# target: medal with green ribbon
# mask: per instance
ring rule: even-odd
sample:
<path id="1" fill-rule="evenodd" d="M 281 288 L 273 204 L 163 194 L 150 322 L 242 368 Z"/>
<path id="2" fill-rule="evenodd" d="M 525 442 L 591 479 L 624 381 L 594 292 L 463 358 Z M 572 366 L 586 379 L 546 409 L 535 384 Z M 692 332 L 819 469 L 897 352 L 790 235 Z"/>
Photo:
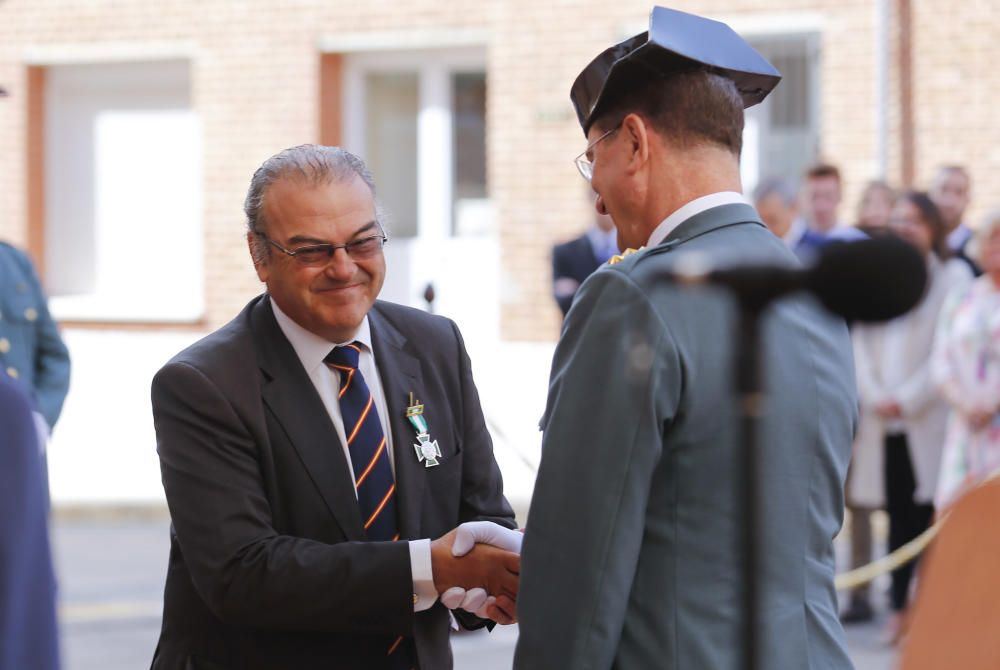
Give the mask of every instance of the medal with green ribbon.
<path id="1" fill-rule="evenodd" d="M 416 431 L 418 443 L 413 445 L 419 462 L 424 462 L 426 469 L 440 464 L 441 451 L 437 441 L 430 438 L 428 426 L 423 414 L 424 406 L 414 399 L 413 393 L 409 392 L 409 404 L 406 410 L 406 416 Z"/>

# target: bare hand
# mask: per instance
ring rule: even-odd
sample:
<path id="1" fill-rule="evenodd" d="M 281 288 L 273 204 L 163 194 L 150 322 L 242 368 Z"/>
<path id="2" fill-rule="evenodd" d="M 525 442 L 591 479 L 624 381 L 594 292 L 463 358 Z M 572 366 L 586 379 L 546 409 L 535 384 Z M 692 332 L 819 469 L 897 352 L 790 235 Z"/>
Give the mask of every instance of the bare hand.
<path id="1" fill-rule="evenodd" d="M 452 587 L 457 586 L 467 589 L 482 587 L 491 595 L 496 597 L 507 596 L 511 603 L 516 600 L 519 582 L 520 558 L 517 554 L 484 544 L 477 544 L 466 556 L 456 557 L 451 553 L 457 531 L 453 531 L 431 542 L 432 573 L 435 586 L 439 593 L 443 593 Z M 510 615 L 510 609 L 505 614 Z M 511 605 L 511 610 L 516 611 Z"/>
<path id="2" fill-rule="evenodd" d="M 516 601 L 505 596 L 499 596 L 494 602 L 486 607 L 483 618 L 488 618 L 502 625 L 507 625 L 517 623 Z"/>

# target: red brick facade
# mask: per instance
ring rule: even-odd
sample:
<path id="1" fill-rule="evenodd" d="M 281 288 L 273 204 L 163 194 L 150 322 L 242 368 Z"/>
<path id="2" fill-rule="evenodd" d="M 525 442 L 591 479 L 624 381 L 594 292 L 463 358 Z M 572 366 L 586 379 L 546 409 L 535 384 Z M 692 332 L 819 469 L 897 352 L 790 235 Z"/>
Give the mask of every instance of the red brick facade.
<path id="1" fill-rule="evenodd" d="M 300 0 L 292 3 L 171 0 L 160 4 L 129 0 L 8 0 L 0 2 L 0 84 L 11 94 L 0 103 L 0 237 L 39 250 L 41 220 L 37 211 L 39 166 L 29 158 L 37 144 L 44 102 L 32 97 L 31 77 L 43 76 L 46 65 L 181 57 L 190 60 L 192 99 L 203 130 L 206 321 L 213 326 L 228 320 L 259 288 L 243 243 L 241 204 L 251 172 L 266 157 L 286 146 L 337 136 L 337 59 L 321 52 L 322 40 L 372 35 L 408 40 L 460 30 L 482 34 L 487 55 L 488 104 L 487 167 L 490 194 L 496 208 L 502 268 L 502 338 L 508 340 L 551 340 L 557 335 L 558 315 L 549 293 L 549 250 L 552 243 L 575 234 L 589 218 L 583 196 L 584 186 L 571 161 L 584 145 L 567 98 L 573 77 L 599 49 L 643 27 L 649 2 L 527 1 L 480 2 Z M 946 12 L 929 0 L 888 0 L 892 17 L 889 92 L 888 176 L 896 184 L 909 172 L 920 186 L 938 163 L 967 164 L 974 179 L 973 217 L 1000 203 L 1000 126 L 995 122 L 1000 76 L 995 64 L 1000 54 L 990 0 L 951 4 Z M 804 22 L 818 30 L 820 49 L 820 156 L 841 166 L 846 179 L 844 218 L 848 220 L 862 182 L 877 175 L 876 4 L 870 0 L 679 0 L 671 6 L 732 21 L 737 26 Z M 911 165 L 904 165 L 904 83 L 899 79 L 899 8 L 909 6 L 912 69 L 908 94 L 912 100 Z"/>

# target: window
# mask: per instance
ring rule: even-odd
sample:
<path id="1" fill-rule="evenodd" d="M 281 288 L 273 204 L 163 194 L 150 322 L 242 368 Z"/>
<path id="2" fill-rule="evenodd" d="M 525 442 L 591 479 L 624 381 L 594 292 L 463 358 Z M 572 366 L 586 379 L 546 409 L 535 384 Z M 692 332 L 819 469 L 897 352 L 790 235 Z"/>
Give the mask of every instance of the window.
<path id="1" fill-rule="evenodd" d="M 344 146 L 363 157 L 376 177 L 380 201 L 385 206 L 393 238 L 431 238 L 486 235 L 494 231 L 486 175 L 486 80 L 484 50 L 473 48 L 458 48 L 446 50 L 382 51 L 347 54 L 345 71 Z"/>
<path id="2" fill-rule="evenodd" d="M 489 215 L 489 203 L 487 199 L 486 166 L 486 77 L 484 73 L 458 73 L 452 75 L 452 96 L 453 142 L 452 233 L 456 235 L 469 235 L 489 233 L 492 222 Z"/>
<path id="3" fill-rule="evenodd" d="M 381 294 L 382 298 L 423 308 L 425 289 L 431 284 L 436 297 L 432 308 L 459 321 L 467 341 L 492 341 L 499 331 L 500 278 L 499 249 L 487 177 L 486 109 L 488 80 L 485 69 L 485 47 L 462 45 L 449 48 L 434 47 L 394 50 L 349 51 L 343 55 L 342 145 L 365 160 L 375 177 L 378 197 L 386 211 L 391 242 L 386 247 L 387 274 Z"/>
<path id="4" fill-rule="evenodd" d="M 366 163 L 376 179 L 379 199 L 387 212 L 393 237 L 415 237 L 417 233 L 417 174 L 414 163 L 418 148 L 419 79 L 416 73 L 372 72 L 365 75 L 365 107 L 367 111 L 365 131 Z"/>
<path id="5" fill-rule="evenodd" d="M 45 274 L 53 311 L 59 319 L 134 321 L 194 321 L 203 313 L 201 214 L 200 134 L 197 118 L 190 105 L 189 67 L 185 61 L 54 66 L 48 69 L 46 84 L 45 153 Z"/>
<path id="6" fill-rule="evenodd" d="M 760 179 L 772 176 L 783 176 L 797 181 L 805 169 L 817 159 L 819 145 L 818 122 L 818 40 L 814 34 L 798 35 L 769 35 L 751 39 L 752 45 L 782 73 L 782 81 L 763 103 L 747 110 L 743 163 L 744 188 L 749 193 Z"/>

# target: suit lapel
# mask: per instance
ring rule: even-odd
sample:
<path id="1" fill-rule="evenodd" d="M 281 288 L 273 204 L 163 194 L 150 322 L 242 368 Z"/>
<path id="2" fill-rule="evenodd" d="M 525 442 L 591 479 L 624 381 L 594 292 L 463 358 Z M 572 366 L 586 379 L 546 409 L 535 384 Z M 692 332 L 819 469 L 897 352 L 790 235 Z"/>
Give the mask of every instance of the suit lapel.
<path id="1" fill-rule="evenodd" d="M 403 540 L 420 538 L 420 521 L 421 507 L 426 481 L 425 467 L 418 462 L 412 446 L 415 442 L 415 431 L 405 416 L 410 391 L 421 401 L 426 400 L 421 394 L 423 386 L 419 359 L 407 350 L 407 340 L 380 312 L 377 304 L 368 314 L 374 353 L 386 400 L 388 415 L 387 420 L 392 436 L 397 487 L 398 516 L 399 530 Z"/>
<path id="2" fill-rule="evenodd" d="M 263 400 L 285 432 L 331 513 L 349 540 L 362 541 L 365 536 L 359 508 L 343 448 L 321 400 L 295 352 L 276 322 L 269 299 L 264 298 L 255 308 L 252 318 L 254 336 L 259 362 L 265 378 L 262 390 Z"/>

